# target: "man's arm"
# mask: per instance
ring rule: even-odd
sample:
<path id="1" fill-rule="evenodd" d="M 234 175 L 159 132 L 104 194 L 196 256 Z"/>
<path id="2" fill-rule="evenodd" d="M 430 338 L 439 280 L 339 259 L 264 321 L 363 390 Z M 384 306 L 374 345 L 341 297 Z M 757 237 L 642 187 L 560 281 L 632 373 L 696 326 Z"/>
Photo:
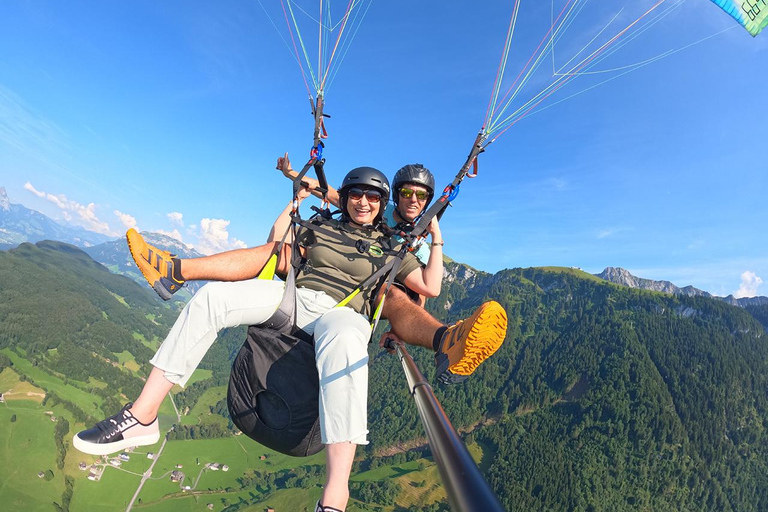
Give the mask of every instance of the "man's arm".
<path id="1" fill-rule="evenodd" d="M 403 279 L 403 284 L 420 295 L 423 295 L 429 298 L 436 297 L 440 294 L 443 275 L 443 240 L 436 216 L 431 222 L 428 229 L 432 239 L 430 255 L 428 262 L 426 266 L 412 271 Z"/>
<path id="2" fill-rule="evenodd" d="M 299 173 L 292 169 L 288 155 L 288 153 L 285 153 L 284 157 L 279 157 L 278 162 L 277 169 L 281 171 L 285 177 L 292 180 L 296 178 Z M 312 194 L 321 199 L 322 199 L 322 193 L 316 189 L 320 186 L 318 180 L 309 177 L 305 175 L 302 180 L 302 181 L 307 183 L 308 187 Z M 329 185 L 326 197 L 327 201 L 334 206 L 339 207 L 340 201 L 338 191 Z"/>

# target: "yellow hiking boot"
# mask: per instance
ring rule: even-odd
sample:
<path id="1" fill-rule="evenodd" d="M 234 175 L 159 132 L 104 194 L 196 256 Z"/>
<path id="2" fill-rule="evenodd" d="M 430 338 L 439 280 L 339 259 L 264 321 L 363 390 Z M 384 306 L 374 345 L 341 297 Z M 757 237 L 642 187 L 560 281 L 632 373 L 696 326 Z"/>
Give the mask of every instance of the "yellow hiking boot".
<path id="1" fill-rule="evenodd" d="M 461 320 L 449 327 L 443 335 L 438 352 L 435 357 L 437 369 L 437 379 L 443 383 L 457 383 L 466 379 L 476 368 L 499 348 L 505 339 L 507 326 L 507 314 L 501 305 L 493 300 L 481 305 L 469 318 Z"/>
<path id="2" fill-rule="evenodd" d="M 174 266 L 177 261 L 176 256 L 166 251 L 157 248 L 147 243 L 135 229 L 129 229 L 126 234 L 129 250 L 137 266 L 150 285 L 163 300 L 169 300 L 173 294 L 179 290 L 185 281 L 174 278 Z"/>

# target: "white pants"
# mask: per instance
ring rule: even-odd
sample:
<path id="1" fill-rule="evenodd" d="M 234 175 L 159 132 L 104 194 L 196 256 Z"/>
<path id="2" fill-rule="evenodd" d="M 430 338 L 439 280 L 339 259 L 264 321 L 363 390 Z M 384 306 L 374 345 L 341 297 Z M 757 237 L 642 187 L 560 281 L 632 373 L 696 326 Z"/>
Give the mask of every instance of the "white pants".
<path id="1" fill-rule="evenodd" d="M 316 361 L 320 381 L 319 408 L 321 439 L 324 444 L 347 442 L 367 445 L 367 432 L 368 343 L 372 328 L 365 317 L 348 307 L 335 308 L 336 300 L 321 291 L 299 288 L 297 292 L 297 326 L 314 337 Z M 263 323 L 275 312 L 282 298 L 284 287 L 283 282 L 253 279 L 247 281 L 210 283 L 201 288 L 184 308 L 168 335 L 150 362 L 163 371 L 169 381 L 184 386 L 216 338 L 218 332 L 223 328 Z"/>

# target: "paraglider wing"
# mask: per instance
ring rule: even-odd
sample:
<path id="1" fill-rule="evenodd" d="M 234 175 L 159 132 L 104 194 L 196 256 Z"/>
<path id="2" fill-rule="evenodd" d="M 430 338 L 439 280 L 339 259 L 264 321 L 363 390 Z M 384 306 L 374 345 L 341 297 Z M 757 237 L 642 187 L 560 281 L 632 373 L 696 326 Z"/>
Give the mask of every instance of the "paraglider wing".
<path id="1" fill-rule="evenodd" d="M 768 25 L 768 0 L 710 0 L 734 18 L 754 36 L 760 33 L 762 29 Z"/>

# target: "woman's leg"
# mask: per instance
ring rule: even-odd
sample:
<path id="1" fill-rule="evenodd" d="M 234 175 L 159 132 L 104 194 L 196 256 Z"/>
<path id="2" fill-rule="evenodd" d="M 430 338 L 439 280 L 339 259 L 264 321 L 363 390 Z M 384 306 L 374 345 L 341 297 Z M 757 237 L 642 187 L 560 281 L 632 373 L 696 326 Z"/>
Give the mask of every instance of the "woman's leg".
<path id="1" fill-rule="evenodd" d="M 182 311 L 164 342 L 150 361 L 154 366 L 164 370 L 164 376 L 170 382 L 184 386 L 216 338 L 219 331 L 225 328 L 263 323 L 275 312 L 283 295 L 284 283 L 278 281 L 255 280 L 226 283 L 221 282 L 208 284 L 199 290 Z"/>
<path id="2" fill-rule="evenodd" d="M 159 409 L 165 397 L 174 385 L 174 384 L 164 376 L 164 371 L 154 366 L 141 392 L 139 397 L 133 404 L 129 410 L 141 423 L 150 423 L 157 417 Z"/>
<path id="3" fill-rule="evenodd" d="M 319 408 L 321 438 L 327 449 L 327 476 L 321 504 L 344 510 L 349 497 L 348 480 L 357 444 L 367 444 L 368 343 L 371 332 L 370 324 L 364 317 L 351 309 L 345 307 L 332 309 L 321 316 L 314 327 L 316 362 L 320 379 Z"/>
<path id="4" fill-rule="evenodd" d="M 349 497 L 349 493 L 348 482 L 351 471 L 357 444 L 349 442 L 326 445 L 326 480 L 320 502 L 324 506 L 333 507 L 341 510 L 345 510 Z"/>

